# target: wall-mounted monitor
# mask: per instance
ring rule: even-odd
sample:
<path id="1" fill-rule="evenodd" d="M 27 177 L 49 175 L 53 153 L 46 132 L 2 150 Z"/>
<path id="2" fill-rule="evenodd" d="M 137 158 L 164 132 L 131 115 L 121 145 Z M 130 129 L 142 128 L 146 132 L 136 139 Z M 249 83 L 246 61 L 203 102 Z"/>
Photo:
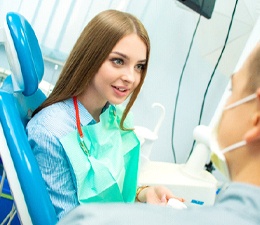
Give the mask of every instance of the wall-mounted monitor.
<path id="1" fill-rule="evenodd" d="M 208 19 L 210 19 L 212 15 L 214 8 L 216 0 L 178 0 L 176 1 L 180 2 L 196 12 L 201 15 L 207 18 Z"/>

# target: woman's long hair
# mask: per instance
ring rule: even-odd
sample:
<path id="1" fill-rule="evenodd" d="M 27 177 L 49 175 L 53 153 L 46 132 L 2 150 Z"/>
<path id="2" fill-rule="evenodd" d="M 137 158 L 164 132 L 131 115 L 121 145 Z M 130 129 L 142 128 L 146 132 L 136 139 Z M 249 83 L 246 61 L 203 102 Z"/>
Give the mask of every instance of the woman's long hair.
<path id="1" fill-rule="evenodd" d="M 84 29 L 75 44 L 62 70 L 58 80 L 52 92 L 44 102 L 34 111 L 33 115 L 34 115 L 46 107 L 53 104 L 79 95 L 87 88 L 91 81 L 98 71 L 102 64 L 111 52 L 113 48 L 118 42 L 121 39 L 125 36 L 133 33 L 137 34 L 147 47 L 147 52 L 146 56 L 147 62 L 145 67 L 142 73 L 140 83 L 132 93 L 124 111 L 120 125 L 120 129 L 125 129 L 123 125 L 125 119 L 139 93 L 144 81 L 146 75 L 150 52 L 150 41 L 146 30 L 141 22 L 134 16 L 128 13 L 115 10 L 107 10 L 100 13 L 93 18 Z"/>

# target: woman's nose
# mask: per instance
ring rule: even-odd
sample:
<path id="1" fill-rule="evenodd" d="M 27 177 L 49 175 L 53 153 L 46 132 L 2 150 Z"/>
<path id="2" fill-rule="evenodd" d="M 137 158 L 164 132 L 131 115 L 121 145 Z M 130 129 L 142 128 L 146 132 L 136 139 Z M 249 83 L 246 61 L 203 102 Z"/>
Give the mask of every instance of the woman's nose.
<path id="1" fill-rule="evenodd" d="M 135 70 L 130 68 L 129 68 L 125 70 L 122 77 L 123 80 L 130 83 L 134 83 L 135 81 Z"/>

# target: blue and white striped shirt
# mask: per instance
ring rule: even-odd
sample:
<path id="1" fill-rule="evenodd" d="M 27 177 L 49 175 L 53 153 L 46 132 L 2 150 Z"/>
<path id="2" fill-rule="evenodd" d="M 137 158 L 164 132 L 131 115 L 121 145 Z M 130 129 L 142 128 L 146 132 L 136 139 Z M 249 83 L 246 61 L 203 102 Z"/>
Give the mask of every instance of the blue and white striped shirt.
<path id="1" fill-rule="evenodd" d="M 28 139 L 31 147 L 36 158 L 52 202 L 54 206 L 56 213 L 59 219 L 62 217 L 79 204 L 77 197 L 76 186 L 76 179 L 66 154 L 60 141 L 59 140 L 66 135 L 76 129 L 76 120 L 75 111 L 72 98 L 68 100 L 54 104 L 45 108 L 35 115 L 29 122 L 26 129 L 27 129 Z M 90 124 L 96 123 L 92 116 L 90 114 L 78 100 L 78 102 L 81 124 L 83 126 Z"/>

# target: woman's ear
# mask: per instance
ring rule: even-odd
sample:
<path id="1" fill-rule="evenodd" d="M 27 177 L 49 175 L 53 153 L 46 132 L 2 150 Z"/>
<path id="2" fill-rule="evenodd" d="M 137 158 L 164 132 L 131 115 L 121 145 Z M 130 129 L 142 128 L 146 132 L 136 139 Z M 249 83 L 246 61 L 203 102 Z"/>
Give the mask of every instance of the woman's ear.
<path id="1" fill-rule="evenodd" d="M 255 104 L 258 104 L 257 110 L 252 119 L 252 129 L 248 130 L 245 135 L 244 138 L 244 140 L 248 143 L 249 143 L 256 140 L 260 139 L 260 88 L 258 88 L 256 92 L 257 96 L 257 103 Z"/>

